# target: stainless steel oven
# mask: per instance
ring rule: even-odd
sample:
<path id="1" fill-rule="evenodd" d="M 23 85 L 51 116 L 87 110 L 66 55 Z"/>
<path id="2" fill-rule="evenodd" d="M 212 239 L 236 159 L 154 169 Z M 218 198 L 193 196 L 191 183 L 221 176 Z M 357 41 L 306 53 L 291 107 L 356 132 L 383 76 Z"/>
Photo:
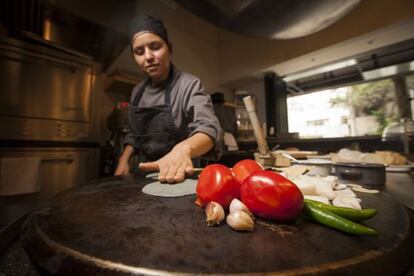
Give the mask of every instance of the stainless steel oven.
<path id="1" fill-rule="evenodd" d="M 0 196 L 0 217 L 4 224 L 10 221 L 19 215 L 29 211 L 38 205 L 46 201 L 58 193 L 68 188 L 87 184 L 89 180 L 97 177 L 98 171 L 99 150 L 96 148 L 69 148 L 71 147 L 57 148 L 46 147 L 30 148 L 19 147 L 17 148 L 4 148 L 0 149 L 0 162 L 12 158 L 15 160 L 22 160 L 22 166 L 26 157 L 37 157 L 40 161 L 38 178 L 39 186 L 38 192 L 32 193 L 26 193 L 4 196 Z M 22 175 L 26 172 L 26 169 L 23 165 L 19 170 Z M 16 183 L 1 183 L 1 185 L 12 185 Z"/>
<path id="2" fill-rule="evenodd" d="M 99 64 L 90 59 L 63 52 L 59 50 L 9 38 L 0 38 L 0 171 L 4 174 L 0 176 L 0 225 L 46 201 L 57 193 L 74 186 L 82 185 L 99 176 L 99 156 L 97 102 L 97 94 L 101 77 Z M 30 193 L 18 191 L 11 195 L 1 195 L 1 187 L 9 189 L 19 181 L 19 174 L 29 173 L 25 161 L 28 157 L 39 161 L 36 173 L 39 188 Z M 12 161 L 15 165 L 16 173 L 8 171 L 10 167 L 4 167 Z"/>
<path id="3" fill-rule="evenodd" d="M 5 127 L 0 128 L 0 138 L 14 140 L 83 141 L 93 142 L 97 140 L 96 124 L 93 124 L 93 111 L 92 98 L 98 71 L 91 60 L 83 59 L 46 48 L 37 46 L 12 39 L 1 38 L 0 43 L 0 85 L 2 93 L 0 93 L 0 124 Z"/>

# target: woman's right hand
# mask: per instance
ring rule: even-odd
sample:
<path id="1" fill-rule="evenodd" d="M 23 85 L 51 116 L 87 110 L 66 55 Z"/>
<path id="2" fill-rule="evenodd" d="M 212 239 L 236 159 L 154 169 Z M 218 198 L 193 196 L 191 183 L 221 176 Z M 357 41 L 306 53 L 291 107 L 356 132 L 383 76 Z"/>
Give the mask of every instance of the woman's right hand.
<path id="1" fill-rule="evenodd" d="M 120 160 L 114 174 L 116 176 L 125 175 L 129 174 L 129 171 L 130 167 L 128 162 L 122 161 Z"/>

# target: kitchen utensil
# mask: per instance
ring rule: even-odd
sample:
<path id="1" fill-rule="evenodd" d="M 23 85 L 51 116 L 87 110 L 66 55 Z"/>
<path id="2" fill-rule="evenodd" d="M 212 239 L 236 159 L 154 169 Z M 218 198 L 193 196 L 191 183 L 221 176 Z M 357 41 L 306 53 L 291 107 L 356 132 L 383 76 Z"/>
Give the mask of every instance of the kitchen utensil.
<path id="1" fill-rule="evenodd" d="M 381 186 L 385 185 L 385 164 L 355 163 L 333 163 L 333 173 L 340 178 L 343 182 L 360 184 L 364 185 Z"/>
<path id="2" fill-rule="evenodd" d="M 306 158 L 309 156 L 317 155 L 319 153 L 316 151 L 312 151 L 294 150 L 275 150 L 277 151 L 272 151 L 272 153 L 279 153 L 279 154 L 283 153 L 288 154 L 293 157 L 297 159 L 301 159 Z"/>
<path id="3" fill-rule="evenodd" d="M 280 154 L 291 160 L 296 164 L 298 164 L 295 166 L 305 166 L 308 171 L 307 173 L 310 175 L 326 176 L 330 174 L 331 172 L 331 166 L 332 162 L 329 160 L 321 159 L 317 159 L 299 160 L 286 153 L 282 153 Z"/>
<path id="4" fill-rule="evenodd" d="M 293 161 L 293 162 L 300 163 L 300 161 L 290 155 L 286 153 L 281 153 L 281 155 L 282 155 L 289 159 Z"/>
<path id="5" fill-rule="evenodd" d="M 145 177 L 148 179 L 158 180 L 159 174 L 159 172 L 155 172 L 153 173 L 147 174 Z M 190 177 L 192 177 L 199 174 L 204 169 L 202 168 L 193 168 L 193 176 Z"/>
<path id="6" fill-rule="evenodd" d="M 253 128 L 256 139 L 258 144 L 259 152 L 258 160 L 262 165 L 266 166 L 270 166 L 274 165 L 274 159 L 272 154 L 271 156 L 266 139 L 264 137 L 260 122 L 259 121 L 256 112 L 254 104 L 252 100 L 251 96 L 243 97 L 243 101 L 248 112 Z"/>
<path id="7" fill-rule="evenodd" d="M 259 152 L 261 156 L 265 156 L 269 155 L 269 149 L 267 143 L 267 142 L 264 137 L 260 122 L 259 121 L 256 112 L 255 107 L 251 98 L 251 96 L 248 96 L 243 98 L 244 104 L 245 102 L 246 110 L 247 110 L 254 130 L 254 133 L 256 137 L 259 149 Z"/>

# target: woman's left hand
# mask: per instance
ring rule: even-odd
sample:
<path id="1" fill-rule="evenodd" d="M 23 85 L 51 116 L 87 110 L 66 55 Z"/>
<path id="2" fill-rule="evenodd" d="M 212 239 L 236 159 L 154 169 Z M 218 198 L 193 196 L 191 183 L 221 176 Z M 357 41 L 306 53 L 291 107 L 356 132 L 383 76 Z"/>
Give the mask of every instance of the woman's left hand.
<path id="1" fill-rule="evenodd" d="M 193 165 L 191 159 L 191 148 L 184 144 L 177 144 L 168 154 L 154 162 L 139 163 L 139 169 L 143 171 L 159 171 L 159 181 L 161 182 L 176 183 L 181 182 L 185 179 L 186 175 L 192 175 L 193 171 Z"/>

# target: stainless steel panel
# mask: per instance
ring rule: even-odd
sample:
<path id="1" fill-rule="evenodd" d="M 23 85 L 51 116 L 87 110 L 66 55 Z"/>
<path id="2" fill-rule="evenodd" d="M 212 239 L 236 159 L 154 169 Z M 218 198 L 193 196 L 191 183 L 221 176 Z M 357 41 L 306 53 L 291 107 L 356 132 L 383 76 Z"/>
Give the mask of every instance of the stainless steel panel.
<path id="1" fill-rule="evenodd" d="M 91 92 L 93 77 L 93 67 L 85 64 L 72 62 L 64 59 L 60 59 L 44 54 L 31 52 L 21 48 L 0 48 L 0 88 L 2 92 L 0 95 L 0 115 L 14 116 L 87 122 L 91 121 Z"/>
<path id="2" fill-rule="evenodd" d="M 9 157 L 41 157 L 42 161 L 40 167 L 40 193 L 11 196 L 0 196 L 0 224 L 5 224 L 10 220 L 34 208 L 40 204 L 45 202 L 56 194 L 68 188 L 86 184 L 88 180 L 94 179 L 98 177 L 99 165 L 99 149 L 94 148 L 28 148 L 11 148 L 0 150 L 0 158 Z M 20 170 L 24 174 L 24 167 Z M 6 183 L 10 186 L 14 183 Z"/>
<path id="3" fill-rule="evenodd" d="M 10 140 L 19 140 L 42 141 L 65 141 L 88 142 L 93 142 L 97 139 L 93 138 L 93 133 L 91 129 L 92 125 L 89 123 L 64 121 L 58 120 L 36 119 L 20 117 L 16 117 L 0 116 L 0 125 L 5 127 L 0 127 L 0 135 L 1 139 Z"/>

